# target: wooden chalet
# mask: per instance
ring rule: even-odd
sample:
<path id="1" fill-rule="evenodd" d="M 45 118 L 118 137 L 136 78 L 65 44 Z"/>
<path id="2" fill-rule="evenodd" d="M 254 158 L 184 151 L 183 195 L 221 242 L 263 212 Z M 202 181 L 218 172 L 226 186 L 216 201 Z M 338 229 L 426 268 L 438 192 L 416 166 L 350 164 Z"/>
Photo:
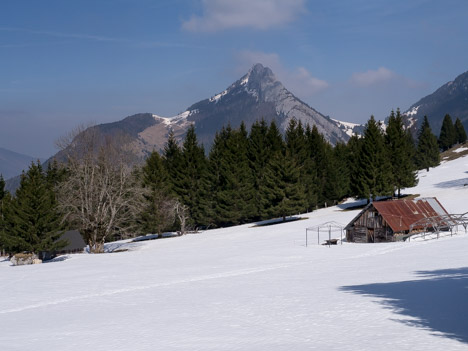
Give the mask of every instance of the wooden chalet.
<path id="1" fill-rule="evenodd" d="M 416 230 L 420 230 L 424 229 L 431 230 L 431 227 L 410 227 L 425 218 L 434 217 L 448 216 L 447 212 L 436 198 L 421 198 L 410 200 L 394 200 L 371 202 L 345 227 L 347 242 L 369 243 L 376 242 L 389 242 L 394 241 L 400 235 L 404 235 L 409 233 L 411 229 Z"/>

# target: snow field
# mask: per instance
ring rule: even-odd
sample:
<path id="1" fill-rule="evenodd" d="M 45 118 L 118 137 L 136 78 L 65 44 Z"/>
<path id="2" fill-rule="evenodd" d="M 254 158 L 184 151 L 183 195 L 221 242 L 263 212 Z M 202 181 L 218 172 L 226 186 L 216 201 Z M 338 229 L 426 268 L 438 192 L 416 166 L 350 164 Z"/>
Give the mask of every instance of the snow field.
<path id="1" fill-rule="evenodd" d="M 305 228 L 332 220 L 346 225 L 359 211 L 344 211 L 337 206 L 302 215 L 309 219 L 283 224 L 259 227 L 244 225 L 175 238 L 127 244 L 131 251 L 111 254 L 93 255 L 69 255 L 61 261 L 39 265 L 12 267 L 7 261 L 0 262 L 0 350 L 23 350 L 29 348 L 40 350 L 451 350 L 468 350 L 468 234 L 444 236 L 437 240 L 374 244 L 345 244 L 330 247 L 315 245 L 305 247 Z M 468 212 L 468 188 L 460 184 L 468 179 L 468 156 L 442 164 L 429 172 L 421 171 L 419 186 L 405 192 L 437 197 L 450 213 Z"/>

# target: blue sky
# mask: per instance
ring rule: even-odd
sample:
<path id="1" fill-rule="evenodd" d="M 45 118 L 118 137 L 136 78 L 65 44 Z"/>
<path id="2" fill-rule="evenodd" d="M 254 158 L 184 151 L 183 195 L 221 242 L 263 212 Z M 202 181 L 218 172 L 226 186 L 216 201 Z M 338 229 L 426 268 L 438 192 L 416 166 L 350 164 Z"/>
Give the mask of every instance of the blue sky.
<path id="1" fill-rule="evenodd" d="M 298 0 L 92 0 L 0 0 L 0 147 L 39 157 L 47 157 L 55 153 L 54 140 L 79 124 L 112 122 L 138 112 L 150 112 L 165 116 L 175 115 L 201 99 L 215 95 L 243 75 L 257 61 L 269 66 L 289 90 L 322 113 L 341 120 L 363 123 L 373 114 L 380 119 L 385 118 L 392 108 L 407 109 L 410 105 L 468 69 L 468 2 L 464 0 L 367 1 L 362 0 L 330 1 Z"/>

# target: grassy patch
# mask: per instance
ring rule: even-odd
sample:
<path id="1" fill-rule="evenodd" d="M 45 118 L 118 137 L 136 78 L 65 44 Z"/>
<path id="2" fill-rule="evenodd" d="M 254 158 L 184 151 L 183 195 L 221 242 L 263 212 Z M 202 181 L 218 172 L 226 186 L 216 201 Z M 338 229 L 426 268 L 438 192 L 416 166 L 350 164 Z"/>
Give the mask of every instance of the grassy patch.
<path id="1" fill-rule="evenodd" d="M 450 161 L 468 155 L 468 142 L 466 142 L 463 144 L 454 146 L 454 147 L 441 153 L 441 161 Z M 467 149 L 460 152 L 454 152 L 458 149 L 463 147 Z"/>

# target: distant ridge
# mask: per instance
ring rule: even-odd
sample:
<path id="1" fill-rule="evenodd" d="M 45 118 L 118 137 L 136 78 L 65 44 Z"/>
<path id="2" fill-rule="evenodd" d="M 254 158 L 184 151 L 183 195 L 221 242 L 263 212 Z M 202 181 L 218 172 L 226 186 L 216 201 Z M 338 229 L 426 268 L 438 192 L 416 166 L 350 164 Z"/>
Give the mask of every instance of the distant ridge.
<path id="1" fill-rule="evenodd" d="M 7 179 L 18 175 L 24 170 L 29 168 L 29 165 L 33 162 L 39 160 L 37 158 L 19 153 L 0 147 L 0 174 L 2 174 L 4 179 Z"/>
<path id="2" fill-rule="evenodd" d="M 444 116 L 449 113 L 455 123 L 456 117 L 460 119 L 466 130 L 468 130 L 468 71 L 458 76 L 454 80 L 447 83 L 442 86 L 433 93 L 421 99 L 404 112 L 405 119 L 405 123 L 412 131 L 415 135 L 424 117 L 427 116 L 433 133 L 437 135 L 439 134 Z"/>

